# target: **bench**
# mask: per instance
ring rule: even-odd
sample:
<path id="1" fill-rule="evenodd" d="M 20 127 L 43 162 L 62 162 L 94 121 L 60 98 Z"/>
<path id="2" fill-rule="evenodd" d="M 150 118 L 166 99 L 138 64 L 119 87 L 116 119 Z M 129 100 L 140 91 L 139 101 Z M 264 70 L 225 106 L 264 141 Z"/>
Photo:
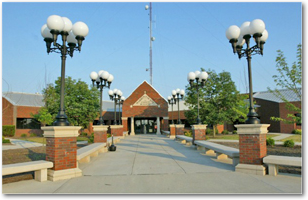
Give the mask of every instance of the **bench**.
<path id="1" fill-rule="evenodd" d="M 281 165 L 292 166 L 296 166 L 301 167 L 302 165 L 302 158 L 300 157 L 281 156 L 270 155 L 263 158 L 263 163 L 264 163 L 268 165 L 268 171 L 269 175 L 276 176 L 278 173 L 278 166 Z"/>
<path id="2" fill-rule="evenodd" d="M 163 135 L 170 136 L 170 131 L 168 131 L 162 130 Z"/>
<path id="3" fill-rule="evenodd" d="M 239 162 L 239 150 L 235 148 L 230 147 L 214 143 L 202 140 L 196 140 L 193 142 L 197 145 L 197 149 L 199 150 L 203 148 L 205 149 L 205 153 L 207 154 L 211 154 L 216 153 L 216 159 L 222 159 L 231 158 L 232 160 L 233 166 L 236 166 Z"/>
<path id="4" fill-rule="evenodd" d="M 112 142 L 112 137 L 108 138 L 107 139 L 107 143 L 94 143 L 90 145 L 83 147 L 77 150 L 77 164 L 80 163 L 86 163 L 90 162 L 90 158 L 98 156 L 98 152 L 99 153 L 107 152 L 108 147 L 111 146 Z M 119 142 L 121 137 L 113 137 L 113 141 L 115 145 L 117 143 Z"/>
<path id="5" fill-rule="evenodd" d="M 194 138 L 183 135 L 176 135 L 176 139 L 179 140 L 181 140 L 181 143 L 184 144 L 188 145 L 192 145 L 192 141 L 193 139 Z"/>
<path id="6" fill-rule="evenodd" d="M 106 143 L 93 143 L 93 144 L 83 147 L 77 150 L 77 163 L 86 163 L 90 162 L 90 157 L 94 157 L 98 156 L 98 153 L 108 152 L 107 151 Z"/>
<path id="7" fill-rule="evenodd" d="M 49 161 L 40 160 L 38 161 L 33 161 L 20 163 L 4 165 L 2 167 L 2 174 L 3 176 L 6 175 L 16 174 L 26 172 L 34 171 L 34 179 L 37 181 L 44 182 L 42 181 L 47 181 L 47 169 L 53 167 L 53 163 Z"/>

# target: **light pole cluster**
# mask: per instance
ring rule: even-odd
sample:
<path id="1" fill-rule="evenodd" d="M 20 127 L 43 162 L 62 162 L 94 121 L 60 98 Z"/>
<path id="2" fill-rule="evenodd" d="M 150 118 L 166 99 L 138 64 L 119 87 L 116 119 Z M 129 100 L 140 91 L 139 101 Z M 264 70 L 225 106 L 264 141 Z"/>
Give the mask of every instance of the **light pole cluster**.
<path id="1" fill-rule="evenodd" d="M 249 97 L 250 101 L 249 112 L 247 116 L 246 124 L 260 124 L 260 120 L 258 119 L 258 115 L 255 111 L 254 107 L 253 98 L 252 78 L 251 71 L 251 56 L 257 54 L 263 55 L 263 50 L 265 42 L 268 37 L 268 33 L 265 28 L 265 24 L 261 19 L 256 19 L 251 22 L 244 22 L 240 28 L 234 24 L 228 28 L 226 32 L 226 36 L 229 41 L 232 45 L 233 53 L 237 53 L 240 60 L 243 56 L 247 58 L 248 65 L 249 87 Z M 252 35 L 257 45 L 250 47 L 250 39 Z M 243 46 L 246 42 L 246 48 L 243 48 Z"/>
<path id="2" fill-rule="evenodd" d="M 168 97 L 168 101 L 170 98 L 170 103 L 173 102 L 172 105 L 172 111 L 173 109 L 173 104 L 177 104 L 176 103 L 177 100 L 178 108 L 178 124 L 181 124 L 180 115 L 179 105 L 179 101 L 183 99 L 185 92 L 184 90 L 180 90 L 179 88 L 175 90 L 172 90 L 172 97 L 170 96 Z M 173 118 L 172 116 L 172 120 L 173 122 Z"/>
<path id="3" fill-rule="evenodd" d="M 67 117 L 65 113 L 64 102 L 65 73 L 65 63 L 67 53 L 71 57 L 73 57 L 73 52 L 76 50 L 81 51 L 82 42 L 88 34 L 89 30 L 87 25 L 81 21 L 77 22 L 73 25 L 69 19 L 65 17 L 61 17 L 57 15 L 52 15 L 47 18 L 47 24 L 44 24 L 41 28 L 41 35 L 43 36 L 46 43 L 47 53 L 53 52 L 60 53 L 62 62 L 61 63 L 61 76 L 60 99 L 60 106 L 59 111 L 56 117 L 56 121 L 52 124 L 55 126 L 68 126 L 69 124 Z M 58 34 L 62 36 L 62 45 L 57 43 Z M 53 44 L 53 47 L 50 45 Z"/>
<path id="4" fill-rule="evenodd" d="M 99 120 L 97 125 L 105 125 L 104 122 L 102 115 L 103 110 L 102 109 L 103 100 L 102 102 L 103 90 L 103 88 L 110 88 L 110 86 L 114 78 L 112 74 L 109 74 L 107 71 L 101 70 L 97 73 L 95 72 L 91 72 L 90 77 L 91 78 L 93 87 L 94 87 L 94 83 L 96 83 L 97 88 L 100 89 L 100 115 Z"/>
<path id="5" fill-rule="evenodd" d="M 177 104 L 176 103 L 176 99 L 171 96 L 168 96 L 168 102 L 172 107 L 172 120 L 171 124 L 174 124 L 173 117 L 173 105 Z"/>
<path id="6" fill-rule="evenodd" d="M 108 93 L 111 100 L 114 101 L 114 125 L 119 125 L 117 124 L 116 115 L 116 107 L 118 103 L 119 105 L 119 107 L 121 103 L 122 105 L 125 100 L 125 97 L 121 95 L 123 95 L 123 94 L 121 90 L 115 89 L 113 90 L 109 90 Z M 120 120 L 122 119 L 119 119 L 119 124 L 121 124 Z"/>
<path id="7" fill-rule="evenodd" d="M 196 88 L 197 94 L 197 119 L 196 123 L 198 124 L 202 124 L 202 123 L 199 116 L 199 111 L 200 107 L 199 102 L 199 90 L 200 88 L 205 86 L 205 83 L 208 77 L 208 73 L 204 71 L 200 72 L 201 71 L 197 71 L 193 72 L 189 72 L 187 76 L 187 80 L 189 83 L 191 88 Z"/>

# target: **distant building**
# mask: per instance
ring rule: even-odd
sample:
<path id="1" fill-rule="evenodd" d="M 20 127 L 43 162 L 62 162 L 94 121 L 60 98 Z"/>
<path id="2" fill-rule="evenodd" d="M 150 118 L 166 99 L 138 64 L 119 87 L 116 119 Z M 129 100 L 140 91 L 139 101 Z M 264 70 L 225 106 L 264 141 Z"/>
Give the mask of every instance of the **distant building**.
<path id="1" fill-rule="evenodd" d="M 277 97 L 272 93 L 268 91 L 263 91 L 265 92 L 256 92 L 253 96 L 257 106 L 257 112 L 261 121 L 262 124 L 271 124 L 269 128 L 270 133 L 271 132 L 290 133 L 295 129 L 301 129 L 301 124 L 295 124 L 297 123 L 289 124 L 273 121 L 269 118 L 274 117 L 278 117 L 286 119 L 287 118 L 287 114 L 293 114 L 295 115 L 299 113 L 291 112 L 286 108 L 286 104 L 284 101 Z M 282 89 L 284 90 L 279 90 L 280 92 L 286 99 L 288 101 L 296 106 L 301 108 L 301 101 L 294 92 L 294 91 L 287 89 Z M 298 89 L 301 90 L 301 88 Z"/>
<path id="2" fill-rule="evenodd" d="M 171 105 L 168 104 L 167 100 L 158 93 L 153 86 L 144 81 L 129 96 L 124 102 L 123 107 L 119 114 L 117 106 L 117 120 L 122 116 L 123 129 L 130 132 L 133 127 L 136 134 L 151 133 L 156 133 L 158 126 L 162 130 L 168 130 L 172 120 L 176 125 L 178 118 L 178 105 L 173 105 L 173 113 Z M 15 125 L 16 129 L 15 136 L 20 138 L 21 134 L 29 134 L 33 133 L 39 135 L 43 134 L 40 123 L 31 117 L 31 113 L 35 114 L 39 111 L 40 107 L 44 106 L 43 98 L 43 94 L 32 94 L 16 92 L 7 92 L 2 94 L 2 125 Z M 286 104 L 269 92 L 258 92 L 253 95 L 256 102 L 257 111 L 262 124 L 271 124 L 268 131 L 273 132 L 291 133 L 295 128 L 301 128 L 300 124 L 285 124 L 281 122 L 276 122 L 269 119 L 273 116 L 285 118 L 289 112 L 286 108 Z M 102 113 L 105 125 L 109 125 L 114 123 L 114 101 L 103 101 L 103 111 Z M 190 109 L 184 103 L 184 101 L 180 101 L 179 106 L 181 123 L 185 124 L 185 128 L 189 129 L 190 125 L 187 121 L 184 112 Z M 285 90 L 280 90 L 288 100 L 297 106 L 301 107 L 301 102 L 291 91 Z M 89 124 L 88 128 L 80 131 L 90 134 L 94 131 L 92 125 L 96 125 L 98 121 L 98 117 L 94 122 Z M 225 125 L 218 125 L 218 133 L 225 129 L 233 130 L 233 125 Z"/>

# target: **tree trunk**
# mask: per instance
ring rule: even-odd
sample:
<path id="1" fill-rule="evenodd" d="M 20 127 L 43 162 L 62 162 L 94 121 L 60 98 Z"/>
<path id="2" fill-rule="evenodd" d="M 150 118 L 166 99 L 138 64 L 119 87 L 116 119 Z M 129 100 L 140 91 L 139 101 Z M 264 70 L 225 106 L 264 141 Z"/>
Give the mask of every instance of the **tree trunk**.
<path id="1" fill-rule="evenodd" d="M 215 128 L 216 130 L 216 125 L 213 125 L 213 135 L 214 139 L 216 135 Z"/>

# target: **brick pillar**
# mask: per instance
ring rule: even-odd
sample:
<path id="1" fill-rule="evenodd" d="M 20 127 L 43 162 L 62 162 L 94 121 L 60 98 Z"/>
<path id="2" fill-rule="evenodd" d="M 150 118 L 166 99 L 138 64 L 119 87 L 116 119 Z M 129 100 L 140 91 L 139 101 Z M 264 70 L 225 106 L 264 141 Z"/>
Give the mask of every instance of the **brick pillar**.
<path id="1" fill-rule="evenodd" d="M 46 139 L 46 160 L 53 162 L 53 168 L 48 169 L 48 180 L 54 181 L 68 179 L 76 177 L 82 176 L 82 172 L 77 166 L 77 136 L 79 135 L 78 131 L 82 128 L 81 127 L 71 126 L 48 126 L 40 128 L 44 131 L 44 136 Z"/>
<path id="2" fill-rule="evenodd" d="M 123 131 L 126 132 L 128 131 L 128 119 L 129 118 L 125 117 L 120 118 L 122 119 Z"/>
<path id="3" fill-rule="evenodd" d="M 95 125 L 93 126 L 94 134 L 94 143 L 107 143 L 107 131 L 109 126 L 105 125 Z"/>
<path id="4" fill-rule="evenodd" d="M 175 125 L 173 124 L 168 125 L 170 126 L 170 138 L 173 139 L 175 138 L 176 132 Z"/>
<path id="5" fill-rule="evenodd" d="M 111 131 L 111 135 L 113 135 L 115 137 L 123 137 L 123 125 L 110 125 Z"/>
<path id="6" fill-rule="evenodd" d="M 194 141 L 197 140 L 206 140 L 206 129 L 207 125 L 193 125 L 191 126 L 192 128 L 193 141 L 192 144 L 194 144 Z"/>
<path id="7" fill-rule="evenodd" d="M 162 126 L 162 130 L 167 131 L 168 131 L 169 123 L 169 117 L 163 117 Z"/>
<path id="8" fill-rule="evenodd" d="M 234 125 L 237 129 L 237 133 L 239 134 L 239 163 L 236 167 L 235 171 L 246 173 L 260 175 L 265 175 L 265 168 L 263 165 L 263 159 L 267 154 L 266 139 L 266 135 L 268 132 L 267 128 L 271 125 L 267 124 L 243 124 L 241 125 Z"/>
<path id="9" fill-rule="evenodd" d="M 175 130 L 176 134 L 177 135 L 184 135 L 184 124 L 176 124 L 175 126 L 176 132 Z"/>

